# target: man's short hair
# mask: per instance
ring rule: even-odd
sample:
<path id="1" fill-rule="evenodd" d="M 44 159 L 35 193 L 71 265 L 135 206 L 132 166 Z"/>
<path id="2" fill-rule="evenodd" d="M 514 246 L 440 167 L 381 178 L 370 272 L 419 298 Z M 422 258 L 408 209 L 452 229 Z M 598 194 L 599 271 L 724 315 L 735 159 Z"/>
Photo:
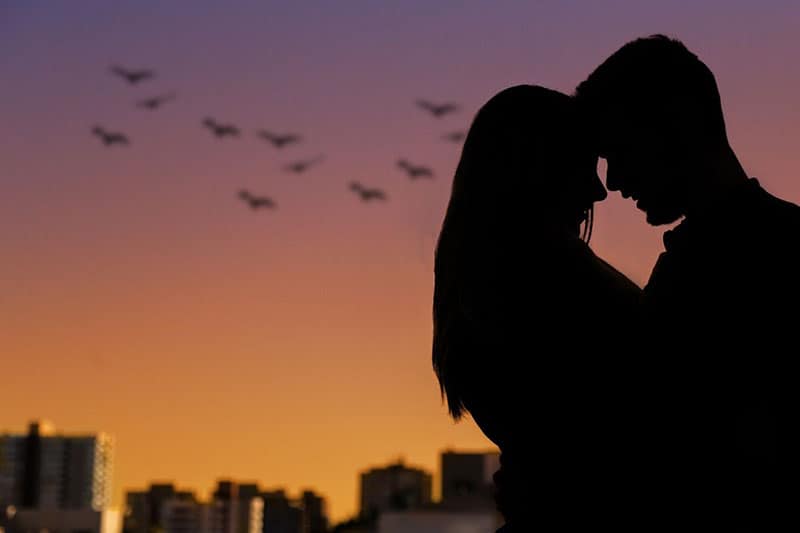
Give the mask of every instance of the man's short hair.
<path id="1" fill-rule="evenodd" d="M 719 91 L 713 73 L 705 64 L 680 41 L 663 35 L 655 35 L 630 41 L 608 58 L 576 88 L 575 97 L 592 119 L 600 122 L 597 127 L 605 127 L 605 122 L 614 120 L 624 113 L 627 123 L 639 128 L 653 127 L 669 135 L 688 136 L 704 145 L 708 143 L 727 142 Z"/>

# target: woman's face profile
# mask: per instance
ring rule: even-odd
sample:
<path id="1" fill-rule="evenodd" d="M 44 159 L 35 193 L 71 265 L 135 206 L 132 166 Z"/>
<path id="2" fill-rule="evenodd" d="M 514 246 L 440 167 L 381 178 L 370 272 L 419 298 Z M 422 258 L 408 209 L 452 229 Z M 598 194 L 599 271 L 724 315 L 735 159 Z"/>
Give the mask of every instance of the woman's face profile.
<path id="1" fill-rule="evenodd" d="M 590 150 L 578 143 L 566 142 L 550 153 L 545 152 L 540 156 L 551 159 L 543 165 L 531 165 L 539 166 L 540 170 L 530 172 L 529 180 L 547 180 L 551 186 L 541 188 L 544 196 L 542 203 L 555 224 L 561 227 L 566 227 L 573 234 L 579 234 L 581 224 L 585 223 L 589 212 L 595 202 L 604 200 L 608 195 L 597 172 L 598 157 Z M 546 168 L 545 175 L 541 175 L 541 168 Z"/>

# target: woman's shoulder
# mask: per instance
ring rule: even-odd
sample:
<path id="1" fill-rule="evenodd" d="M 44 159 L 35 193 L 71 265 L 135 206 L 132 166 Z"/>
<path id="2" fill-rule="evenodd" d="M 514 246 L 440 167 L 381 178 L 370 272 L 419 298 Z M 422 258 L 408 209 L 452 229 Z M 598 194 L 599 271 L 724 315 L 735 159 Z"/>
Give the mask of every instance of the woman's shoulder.
<path id="1" fill-rule="evenodd" d="M 642 292 L 642 288 L 637 285 L 621 272 L 612 265 L 600 257 L 595 255 L 595 258 L 598 264 L 598 273 L 603 278 L 612 286 L 616 287 L 618 290 L 641 296 Z"/>
<path id="2" fill-rule="evenodd" d="M 457 304 L 465 315 L 477 320 L 509 324 L 519 320 L 528 321 L 530 312 L 547 309 L 541 320 L 558 322 L 586 309 L 599 309 L 629 313 L 637 313 L 642 293 L 640 288 L 606 261 L 596 255 L 585 242 L 570 236 L 529 246 L 503 247 L 504 253 L 492 254 L 488 253 L 461 267 L 461 273 L 455 287 Z"/>
<path id="3" fill-rule="evenodd" d="M 539 260 L 551 263 L 551 269 L 565 276 L 573 276 L 575 281 L 580 285 L 585 283 L 632 294 L 640 294 L 642 289 L 621 272 L 594 252 L 587 243 L 577 237 L 569 236 L 564 238 L 552 241 L 543 251 L 551 257 L 545 257 L 539 253 Z"/>
<path id="4" fill-rule="evenodd" d="M 571 239 L 561 243 L 559 252 L 560 258 L 555 261 L 550 271 L 551 281 L 557 286 L 561 286 L 565 297 L 575 305 L 584 305 L 586 309 L 602 309 L 604 314 L 623 313 L 628 315 L 639 312 L 643 290 L 621 272 L 594 252 L 587 243 L 579 239 Z"/>

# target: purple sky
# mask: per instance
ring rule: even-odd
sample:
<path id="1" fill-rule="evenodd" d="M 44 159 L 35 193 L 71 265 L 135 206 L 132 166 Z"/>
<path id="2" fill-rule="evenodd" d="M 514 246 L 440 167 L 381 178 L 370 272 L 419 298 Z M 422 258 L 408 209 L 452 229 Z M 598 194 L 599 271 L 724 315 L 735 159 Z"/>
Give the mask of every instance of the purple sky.
<path id="1" fill-rule="evenodd" d="M 490 445 L 468 422 L 453 426 L 441 405 L 429 361 L 432 252 L 460 148 L 439 139 L 444 132 L 467 128 L 476 109 L 500 88 L 519 83 L 535 83 L 568 92 L 608 55 L 633 37 L 661 32 L 680 38 L 712 68 L 720 85 L 730 138 L 746 169 L 775 194 L 799 202 L 800 95 L 800 4 L 795 2 L 693 1 L 558 1 L 524 2 L 312 2 L 281 5 L 271 2 L 3 2 L 0 6 L 0 75 L 3 81 L 0 115 L 0 239 L 5 251 L 0 272 L 0 342 L 8 377 L 0 412 L 0 429 L 21 430 L 29 417 L 48 417 L 67 431 L 104 429 L 118 436 L 117 491 L 167 477 L 202 491 L 222 474 L 261 480 L 264 485 L 313 486 L 328 495 L 336 519 L 355 511 L 357 470 L 403 453 L 412 462 L 434 470 L 438 449 L 447 446 L 478 448 Z M 635 207 L 614 194 L 597 209 L 594 249 L 638 283 L 644 283 L 661 248 L 660 229 L 649 228 Z M 258 127 L 303 133 L 305 141 L 280 153 L 253 137 Z M 281 207 L 275 213 L 250 213 L 234 197 L 242 186 L 275 198 Z M 361 205 L 345 188 L 352 179 L 384 188 L 391 199 L 386 205 Z M 240 125 L 245 137 L 217 143 L 199 124 L 206 115 Z M 460 102 L 463 111 L 438 121 L 412 106 L 416 97 Z M 107 71 L 113 64 L 156 69 L 158 78 L 130 88 Z M 435 181 L 410 183 L 393 164 L 399 156 L 433 166 Z M 88 132 L 95 123 L 127 133 L 131 147 L 105 150 Z M 280 171 L 287 162 L 324 153 L 326 160 L 306 175 L 293 176 Z M 134 107 L 138 98 L 175 91 L 177 99 L 152 114 Z"/>

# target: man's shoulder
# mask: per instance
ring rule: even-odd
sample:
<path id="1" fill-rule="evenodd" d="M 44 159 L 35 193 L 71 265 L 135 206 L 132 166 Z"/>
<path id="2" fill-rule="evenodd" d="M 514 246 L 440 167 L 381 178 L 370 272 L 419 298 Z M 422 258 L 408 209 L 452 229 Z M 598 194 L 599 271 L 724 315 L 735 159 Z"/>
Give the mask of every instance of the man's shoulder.
<path id="1" fill-rule="evenodd" d="M 711 291 L 717 288 L 731 287 L 741 284 L 753 286 L 756 280 L 765 288 L 778 283 L 783 288 L 799 286 L 800 278 L 793 276 L 800 264 L 800 206 L 771 194 L 752 178 L 744 189 L 740 189 L 725 216 L 708 217 L 691 220 L 685 219 L 674 228 L 664 234 L 665 251 L 658 258 L 644 291 L 647 300 L 670 301 L 678 300 L 695 291 Z"/>
<path id="2" fill-rule="evenodd" d="M 794 225 L 800 225 L 800 206 L 792 202 L 779 197 L 768 191 L 754 177 L 751 181 L 756 195 L 757 195 L 759 209 L 762 215 L 766 215 L 766 219 L 776 222 Z"/>

